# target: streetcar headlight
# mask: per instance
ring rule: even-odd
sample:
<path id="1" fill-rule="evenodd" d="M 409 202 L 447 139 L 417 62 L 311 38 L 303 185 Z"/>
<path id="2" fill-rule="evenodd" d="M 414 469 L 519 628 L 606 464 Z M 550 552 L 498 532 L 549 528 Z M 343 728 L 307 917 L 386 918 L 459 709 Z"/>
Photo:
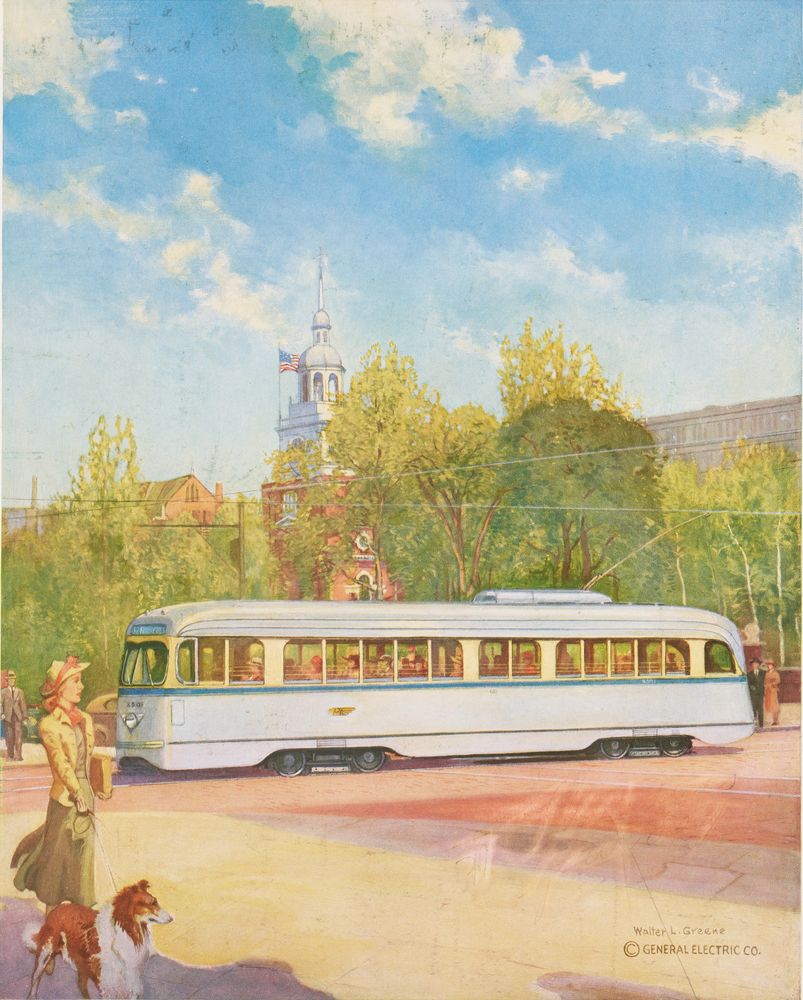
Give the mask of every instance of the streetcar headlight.
<path id="1" fill-rule="evenodd" d="M 132 731 L 137 727 L 144 717 L 144 715 L 132 712 L 130 712 L 122 716 L 122 720 L 128 729 Z"/>

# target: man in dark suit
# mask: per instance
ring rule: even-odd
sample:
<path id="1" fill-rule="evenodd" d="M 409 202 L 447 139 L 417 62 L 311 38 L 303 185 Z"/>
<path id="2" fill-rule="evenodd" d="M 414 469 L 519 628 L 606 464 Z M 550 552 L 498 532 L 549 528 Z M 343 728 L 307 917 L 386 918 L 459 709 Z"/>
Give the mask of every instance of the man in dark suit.
<path id="1" fill-rule="evenodd" d="M 752 708 L 759 727 L 762 728 L 764 724 L 763 716 L 764 704 L 764 683 L 765 673 L 761 668 L 761 661 L 757 658 L 753 658 L 750 662 L 750 668 L 747 675 L 747 679 Z"/>
<path id="2" fill-rule="evenodd" d="M 5 726 L 5 737 L 7 749 L 7 759 L 22 761 L 22 744 L 24 721 L 27 714 L 27 707 L 24 693 L 16 684 L 16 673 L 9 670 L 7 677 L 9 686 L 2 688 L 1 700 L 2 715 Z"/>

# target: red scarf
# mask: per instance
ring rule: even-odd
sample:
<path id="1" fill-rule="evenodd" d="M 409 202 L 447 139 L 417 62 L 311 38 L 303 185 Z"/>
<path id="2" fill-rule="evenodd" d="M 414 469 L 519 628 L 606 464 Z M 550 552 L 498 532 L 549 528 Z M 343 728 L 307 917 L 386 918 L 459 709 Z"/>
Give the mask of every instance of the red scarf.
<path id="1" fill-rule="evenodd" d="M 75 705 L 67 707 L 63 704 L 59 703 L 59 706 L 68 717 L 70 722 L 74 727 L 79 725 L 82 720 L 82 713 Z"/>

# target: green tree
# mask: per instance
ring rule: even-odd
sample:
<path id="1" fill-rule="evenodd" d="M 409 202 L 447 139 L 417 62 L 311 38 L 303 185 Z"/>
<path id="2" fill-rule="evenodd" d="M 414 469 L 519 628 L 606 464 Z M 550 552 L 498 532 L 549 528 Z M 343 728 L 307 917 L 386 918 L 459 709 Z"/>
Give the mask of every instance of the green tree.
<path id="1" fill-rule="evenodd" d="M 539 337 L 534 335 L 532 317 L 526 321 L 518 342 L 514 343 L 507 337 L 501 342 L 499 375 L 501 400 L 507 422 L 516 420 L 533 406 L 569 400 L 583 400 L 594 410 L 608 410 L 632 417 L 635 413 L 635 406 L 625 398 L 621 377 L 611 383 L 605 376 L 600 363 L 590 345 L 581 346 L 577 341 L 565 345 L 563 327 L 559 325 L 557 333 L 548 328 Z"/>
<path id="2" fill-rule="evenodd" d="M 726 449 L 723 462 L 706 474 L 704 483 L 709 506 L 723 512 L 715 515 L 718 544 L 727 573 L 722 584 L 731 616 L 742 624 L 755 622 L 783 662 L 787 655 L 787 639 L 800 599 L 800 574 L 798 556 L 800 544 L 800 495 L 799 464 L 795 456 L 783 447 L 763 444 L 744 446 Z"/>
<path id="3" fill-rule="evenodd" d="M 344 514 L 344 491 L 342 483 L 332 476 L 331 467 L 326 461 L 323 450 L 323 442 L 319 440 L 277 451 L 267 458 L 273 481 L 287 484 L 281 510 L 267 511 L 272 521 L 270 528 L 276 554 L 276 581 L 279 594 L 284 597 L 319 598 L 325 596 L 325 585 L 339 560 L 345 560 L 345 536 L 348 530 Z"/>
<path id="4" fill-rule="evenodd" d="M 393 515 L 393 505 L 405 502 L 411 491 L 417 496 L 412 476 L 419 454 L 417 442 L 430 423 L 437 397 L 419 384 L 412 358 L 400 355 L 395 344 L 391 342 L 384 353 L 379 345 L 373 345 L 361 361 L 362 368 L 353 375 L 349 391 L 337 398 L 332 419 L 325 431 L 326 454 L 337 471 L 349 475 L 347 507 L 337 535 L 347 541 L 350 531 L 370 527 L 376 580 L 381 581 L 386 538 Z M 382 588 L 378 585 L 376 597 L 382 599 Z"/>
<path id="5" fill-rule="evenodd" d="M 454 568 L 448 596 L 463 599 L 479 589 L 483 565 L 482 560 L 492 523 L 506 492 L 495 467 L 499 444 L 499 426 L 497 420 L 480 406 L 467 404 L 450 411 L 437 402 L 432 406 L 414 452 L 415 478 L 427 511 L 436 521 L 445 536 L 447 558 Z"/>
<path id="6" fill-rule="evenodd" d="M 508 558 L 504 559 L 506 580 L 521 585 L 546 584 L 555 588 L 588 585 L 597 574 L 660 531 L 662 524 L 657 483 L 659 471 L 652 437 L 643 425 L 614 410 L 595 410 L 586 399 L 573 398 L 532 406 L 515 420 L 507 423 L 502 430 L 503 453 L 508 461 L 503 478 L 509 490 L 513 508 L 503 522 Z"/>

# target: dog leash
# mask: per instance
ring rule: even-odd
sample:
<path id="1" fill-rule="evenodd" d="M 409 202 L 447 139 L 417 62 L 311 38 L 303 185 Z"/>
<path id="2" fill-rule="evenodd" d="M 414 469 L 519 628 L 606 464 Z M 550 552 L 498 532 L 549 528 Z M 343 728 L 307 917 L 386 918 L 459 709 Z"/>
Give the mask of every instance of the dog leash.
<path id="1" fill-rule="evenodd" d="M 87 814 L 90 818 L 94 828 L 96 841 L 100 848 L 101 853 L 115 893 L 117 892 L 117 885 L 100 832 L 99 825 L 101 822 L 94 810 L 88 810 Z"/>

